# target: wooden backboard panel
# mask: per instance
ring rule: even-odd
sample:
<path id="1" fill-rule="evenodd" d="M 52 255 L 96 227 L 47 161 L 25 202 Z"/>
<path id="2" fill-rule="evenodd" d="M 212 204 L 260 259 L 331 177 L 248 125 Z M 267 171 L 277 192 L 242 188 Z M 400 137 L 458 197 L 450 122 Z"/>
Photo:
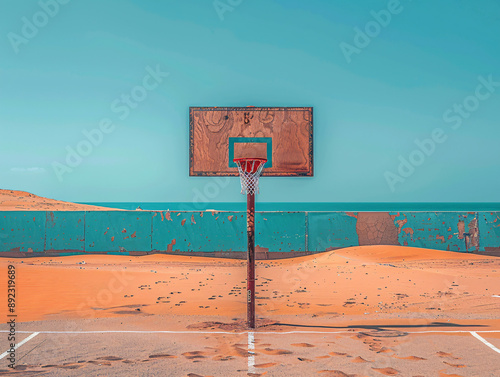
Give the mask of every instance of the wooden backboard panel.
<path id="1" fill-rule="evenodd" d="M 239 172 L 232 161 L 232 157 L 266 157 L 269 161 L 264 170 L 263 176 L 313 176 L 313 109 L 309 107 L 194 107 L 190 107 L 190 176 L 237 176 Z"/>

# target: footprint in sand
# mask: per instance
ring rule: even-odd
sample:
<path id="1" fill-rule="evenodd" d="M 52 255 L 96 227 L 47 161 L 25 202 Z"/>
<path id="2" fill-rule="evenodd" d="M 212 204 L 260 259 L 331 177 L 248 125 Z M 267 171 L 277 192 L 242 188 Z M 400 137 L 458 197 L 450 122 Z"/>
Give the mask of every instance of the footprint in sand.
<path id="1" fill-rule="evenodd" d="M 42 368 L 51 368 L 70 369 L 78 369 L 84 366 L 83 365 L 82 363 L 64 363 L 66 364 L 58 365 L 43 365 Z M 110 366 L 112 364 L 110 363 L 103 363 L 95 361 L 94 363 L 99 364 Z M 23 370 L 27 368 L 23 368 L 24 366 L 17 365 L 16 368 L 18 370 Z"/>
<path id="2" fill-rule="evenodd" d="M 186 352 L 181 354 L 188 359 L 199 359 L 206 358 L 205 353 L 204 353 L 200 351 L 195 351 L 191 352 Z"/>
<path id="3" fill-rule="evenodd" d="M 355 358 L 350 362 L 357 363 L 363 363 L 370 362 L 366 360 L 359 356 Z"/>
<path id="4" fill-rule="evenodd" d="M 450 353 L 442 352 L 444 351 L 440 351 L 436 353 L 436 355 L 442 358 L 448 357 L 456 360 L 461 359 L 459 358 L 454 356 Z"/>
<path id="5" fill-rule="evenodd" d="M 353 357 L 347 354 L 348 353 L 335 352 L 330 352 L 329 355 L 336 356 L 340 356 Z"/>
<path id="6" fill-rule="evenodd" d="M 153 354 L 155 355 L 151 355 L 148 357 L 154 359 L 157 358 L 176 358 L 177 356 L 166 354 Z"/>
<path id="7" fill-rule="evenodd" d="M 99 360 L 114 361 L 118 361 L 123 360 L 122 358 L 113 356 L 106 356 L 104 357 L 100 357 L 96 359 Z"/>
<path id="8" fill-rule="evenodd" d="M 287 350 L 277 349 L 265 348 L 264 350 L 258 351 L 268 355 L 279 355 L 292 354 L 292 352 Z"/>
<path id="9" fill-rule="evenodd" d="M 298 347 L 315 347 L 314 345 L 307 343 L 293 343 L 295 344 L 291 344 L 291 346 Z"/>
<path id="10" fill-rule="evenodd" d="M 414 356 L 402 357 L 392 356 L 395 358 L 403 360 L 418 361 L 426 360 L 425 358 Z"/>
<path id="11" fill-rule="evenodd" d="M 253 365 L 257 368 L 267 368 L 272 367 L 278 364 L 279 363 L 261 363 L 263 364 L 259 364 Z"/>
<path id="12" fill-rule="evenodd" d="M 466 365 L 460 364 L 455 364 L 449 363 L 445 361 L 443 361 L 444 364 L 457 368 L 462 368 L 466 367 Z"/>
<path id="13" fill-rule="evenodd" d="M 382 374 L 389 376 L 394 376 L 399 374 L 399 371 L 398 371 L 394 369 L 389 367 L 387 368 L 373 368 L 372 366 L 372 369 Z"/>
<path id="14" fill-rule="evenodd" d="M 372 347 L 370 347 L 370 350 L 375 351 L 377 353 L 382 353 L 395 352 L 391 349 L 386 347 L 382 347 L 377 349 L 376 347 L 373 347 L 373 350 Z"/>
<path id="15" fill-rule="evenodd" d="M 462 375 L 454 374 L 448 374 L 441 371 L 439 371 L 439 377 L 463 377 Z"/>
<path id="16" fill-rule="evenodd" d="M 354 377 L 357 375 L 351 374 L 347 374 L 341 371 L 337 370 L 320 370 L 322 371 L 318 371 L 318 373 L 322 373 L 324 376 L 329 377 Z"/>
<path id="17" fill-rule="evenodd" d="M 229 355 L 227 356 L 218 355 L 214 357 L 213 356 L 213 360 L 218 361 L 228 361 L 234 359 L 234 357 Z"/>
<path id="18" fill-rule="evenodd" d="M 98 360 L 92 360 L 88 361 L 88 363 L 98 365 L 111 366 L 111 363 L 106 361 Z"/>

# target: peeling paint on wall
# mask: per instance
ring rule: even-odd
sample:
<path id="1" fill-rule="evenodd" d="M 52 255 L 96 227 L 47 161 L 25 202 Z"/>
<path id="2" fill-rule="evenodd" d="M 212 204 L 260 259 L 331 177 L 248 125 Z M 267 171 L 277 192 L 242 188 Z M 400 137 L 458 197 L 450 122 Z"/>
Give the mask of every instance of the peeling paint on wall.
<path id="1" fill-rule="evenodd" d="M 169 211 L 168 216 L 161 211 L 93 211 L 89 212 L 41 211 L 25 212 L 7 211 L 0 213 L 0 250 L 5 256 L 40 255 L 66 255 L 82 253 L 124 253 L 136 255 L 154 252 L 193 253 L 212 253 L 208 255 L 243 255 L 246 251 L 246 212 L 211 212 L 212 216 L 201 216 L 201 212 Z M 397 244 L 443 250 L 478 252 L 500 252 L 500 214 L 495 212 L 464 213 L 448 212 L 349 213 L 339 212 L 256 212 L 256 242 L 262 255 L 299 255 L 352 246 L 378 244 Z M 179 221 L 172 221 L 174 217 Z"/>
<path id="2" fill-rule="evenodd" d="M 438 239 L 442 241 L 442 243 L 445 243 L 446 242 L 445 237 L 440 235 L 436 235 L 436 239 Z"/>
<path id="3" fill-rule="evenodd" d="M 403 229 L 401 230 L 412 238 L 410 239 L 413 239 L 414 230 L 411 228 L 408 227 Z M 400 233 L 399 231 L 398 233 Z"/>
<path id="4" fill-rule="evenodd" d="M 464 239 L 465 228 L 465 224 L 464 220 L 460 220 L 458 223 L 457 228 L 458 226 L 458 239 Z"/>
<path id="5" fill-rule="evenodd" d="M 469 222 L 468 227 L 469 237 L 467 241 L 467 249 L 473 248 L 477 251 L 479 251 L 479 231 L 477 219 L 476 217 Z"/>
<path id="6" fill-rule="evenodd" d="M 167 245 L 167 251 L 171 252 L 173 251 L 173 247 L 176 243 L 176 239 L 173 239 L 171 243 Z"/>
<path id="7" fill-rule="evenodd" d="M 398 226 L 398 234 L 400 234 L 403 227 L 407 222 L 407 218 L 405 217 L 404 219 L 400 220 L 396 220 L 396 222 Z M 393 222 L 395 218 L 399 216 L 399 213 L 396 215 L 391 216 L 391 217 L 393 220 Z M 405 228 L 408 229 L 412 229 L 410 228 Z M 412 232 L 413 235 L 413 230 L 411 230 Z"/>

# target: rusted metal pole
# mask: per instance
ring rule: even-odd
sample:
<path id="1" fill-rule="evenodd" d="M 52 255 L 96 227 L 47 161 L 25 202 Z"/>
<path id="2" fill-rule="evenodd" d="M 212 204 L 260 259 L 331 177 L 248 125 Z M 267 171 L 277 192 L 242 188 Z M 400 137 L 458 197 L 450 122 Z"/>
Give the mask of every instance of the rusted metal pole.
<path id="1" fill-rule="evenodd" d="M 255 194 L 247 194 L 247 238 L 248 242 L 247 249 L 247 321 L 248 327 L 252 329 L 255 328 Z"/>

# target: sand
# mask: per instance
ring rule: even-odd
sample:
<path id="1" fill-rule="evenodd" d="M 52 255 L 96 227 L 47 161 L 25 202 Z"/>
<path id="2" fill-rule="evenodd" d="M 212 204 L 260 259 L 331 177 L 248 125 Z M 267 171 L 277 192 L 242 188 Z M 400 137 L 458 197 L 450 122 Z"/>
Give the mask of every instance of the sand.
<path id="1" fill-rule="evenodd" d="M 500 258 L 469 254 L 395 246 L 360 246 L 289 259 L 256 262 L 257 327 L 251 349 L 245 322 L 246 261 L 185 256 L 159 255 L 136 256 L 87 255 L 35 258 L 0 258 L 0 276 L 6 277 L 9 264 L 16 267 L 16 310 L 18 327 L 25 331 L 90 331 L 90 333 L 41 333 L 18 350 L 20 359 L 16 375 L 95 376 L 147 375 L 152 376 L 391 376 L 493 376 L 500 366 L 497 354 L 470 335 L 470 331 L 500 330 Z M 106 210 L 110 209 L 56 201 L 17 191 L 1 190 L 0 195 L 0 210 Z M 490 342 L 500 348 L 500 333 L 480 333 Z M 3 359 L 0 364 L 0 375 L 10 375 Z M 8 306 L 0 304 L 0 315 L 6 319 Z M 182 335 L 141 332 L 182 331 Z M 0 302 L 7 303 L 6 290 L 0 290 Z M 0 336 L 0 347 L 7 349 L 6 336 Z M 4 321 L 0 329 L 8 329 Z"/>
<path id="2" fill-rule="evenodd" d="M 24 191 L 0 189 L 0 211 L 75 211 L 112 210 L 117 210 L 115 209 L 89 205 L 79 204 L 51 199 L 38 196 Z"/>
<path id="3" fill-rule="evenodd" d="M 316 255 L 282 260 L 258 261 L 256 266 L 257 314 L 263 317 L 305 315 L 318 317 L 327 316 L 368 315 L 372 318 L 390 314 L 404 317 L 446 313 L 457 318 L 480 316 L 491 318 L 498 317 L 500 288 L 500 259 L 477 255 L 394 246 L 364 246 L 343 249 Z M 164 255 L 135 256 L 79 255 L 75 256 L 0 260 L 1 274 L 6 274 L 7 264 L 15 264 L 17 268 L 19 300 L 19 320 L 30 321 L 57 318 L 90 318 L 129 315 L 139 311 L 145 314 L 231 316 L 241 315 L 245 311 L 246 261 L 226 259 Z M 6 309 L 0 306 L 0 313 Z"/>
<path id="4" fill-rule="evenodd" d="M 257 262 L 257 329 L 255 335 L 253 372 L 249 372 L 245 319 L 245 295 L 246 261 L 237 260 L 165 255 L 131 256 L 85 255 L 51 258 L 0 259 L 0 275 L 5 277 L 9 263 L 16 266 L 17 306 L 18 322 L 25 331 L 56 330 L 120 331 L 125 330 L 157 331 L 162 330 L 190 331 L 194 333 L 168 337 L 134 334 L 39 335 L 26 350 L 30 354 L 20 364 L 24 371 L 49 371 L 54 376 L 87 376 L 104 374 L 115 375 L 158 375 L 167 366 L 173 371 L 171 375 L 228 376 L 239 375 L 396 376 L 459 376 L 492 375 L 499 356 L 469 335 L 457 334 L 445 340 L 434 333 L 408 336 L 413 331 L 460 331 L 499 330 L 500 288 L 500 259 L 477 255 L 393 246 L 362 246 L 291 259 Z M 321 334 L 288 334 L 292 331 L 342 331 L 348 334 L 334 334 L 329 341 Z M 487 339 L 500 345 L 500 333 L 491 333 Z M 209 337 L 205 331 L 225 331 L 235 335 L 216 334 Z M 0 313 L 5 319 L 6 307 L 2 304 Z M 7 299 L 2 290 L 0 303 Z"/>

